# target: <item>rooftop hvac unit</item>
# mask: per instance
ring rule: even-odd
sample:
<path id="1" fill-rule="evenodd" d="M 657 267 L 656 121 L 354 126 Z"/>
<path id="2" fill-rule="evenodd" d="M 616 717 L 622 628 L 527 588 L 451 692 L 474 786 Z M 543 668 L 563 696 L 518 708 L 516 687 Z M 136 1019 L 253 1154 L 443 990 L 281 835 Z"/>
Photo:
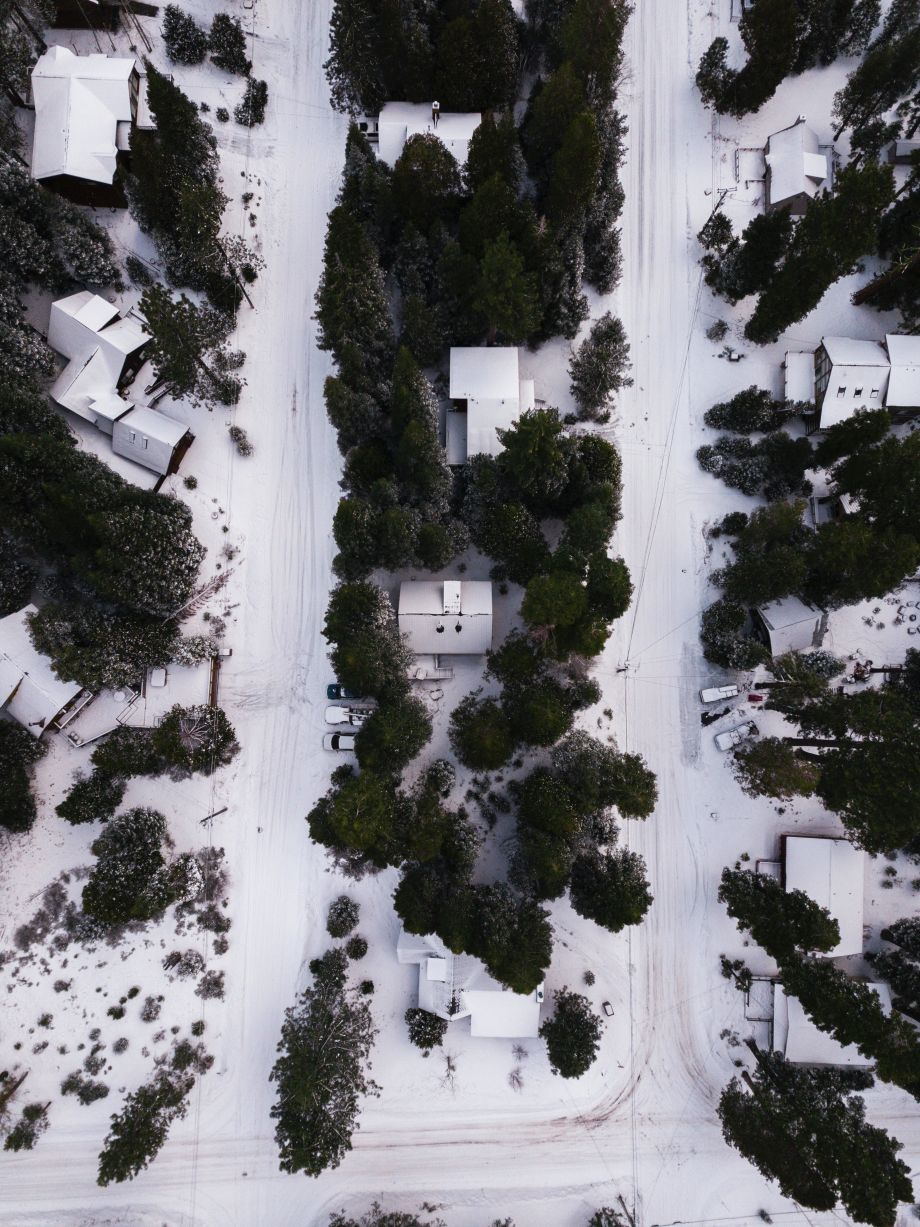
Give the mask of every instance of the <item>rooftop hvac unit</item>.
<path id="1" fill-rule="evenodd" d="M 461 581 L 444 581 L 443 590 L 443 611 L 445 615 L 459 615 L 461 612 Z"/>

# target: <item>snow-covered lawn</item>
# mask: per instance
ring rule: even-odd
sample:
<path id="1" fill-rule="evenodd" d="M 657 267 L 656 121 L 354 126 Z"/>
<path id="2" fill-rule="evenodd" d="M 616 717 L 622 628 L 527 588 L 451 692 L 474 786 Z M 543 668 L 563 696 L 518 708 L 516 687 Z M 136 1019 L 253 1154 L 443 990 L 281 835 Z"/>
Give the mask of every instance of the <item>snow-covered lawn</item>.
<path id="1" fill-rule="evenodd" d="M 187 982 L 165 988 L 158 966 L 174 922 L 167 920 L 121 948 L 73 957 L 64 972 L 30 964 L 3 1000 L 2 1051 L 46 1010 L 55 1013 L 48 1050 L 30 1060 L 29 1099 L 54 1096 L 50 1129 L 32 1154 L 3 1157 L 2 1222 L 19 1226 L 105 1222 L 125 1227 L 324 1224 L 332 1208 L 363 1209 L 374 1197 L 406 1209 L 433 1202 L 453 1227 L 481 1227 L 507 1214 L 521 1227 L 580 1227 L 594 1208 L 622 1196 L 639 1223 L 754 1224 L 762 1207 L 784 1224 L 828 1225 L 845 1217 L 799 1212 L 722 1142 L 713 1106 L 738 1054 L 721 1033 L 748 1034 L 741 996 L 719 975 L 718 954 L 742 955 L 742 939 L 715 899 L 718 875 L 741 854 L 770 856 L 782 831 L 840 829 L 814 802 L 778 807 L 744 797 L 699 720 L 698 687 L 722 678 L 701 659 L 697 617 L 711 597 L 704 526 L 745 501 L 699 470 L 693 454 L 705 434 L 701 417 L 712 402 L 754 381 L 778 389 L 783 342 L 729 366 L 703 334 L 713 318 L 742 319 L 701 290 L 695 237 L 720 188 L 732 185 L 734 146 L 754 146 L 805 110 L 823 138 L 830 100 L 846 65 L 787 82 L 759 116 L 711 125 L 691 86 L 695 63 L 712 36 L 729 28 L 729 0 L 641 0 L 629 27 L 624 97 L 629 123 L 623 282 L 610 305 L 621 314 L 632 342 L 635 380 L 609 429 L 624 454 L 624 517 L 613 546 L 631 565 L 637 596 L 598 665 L 604 698 L 584 722 L 646 758 L 659 777 L 660 804 L 652 819 L 627 826 L 627 839 L 647 860 L 656 902 L 642 927 L 615 937 L 555 905 L 556 949 L 546 988 L 579 987 L 586 968 L 598 976 L 589 996 L 614 1005 L 598 1063 L 578 1084 L 552 1077 L 538 1041 L 520 1062 L 509 1041 L 473 1040 L 459 1027 L 445 1042 L 459 1070 L 452 1088 L 438 1052 L 426 1060 L 406 1041 L 402 1015 L 411 1002 L 415 969 L 396 965 L 391 872 L 347 885 L 308 838 L 303 816 L 326 787 L 333 762 L 320 748 L 326 682 L 332 680 L 320 633 L 329 584 L 339 459 L 321 400 L 329 359 L 315 349 L 312 313 L 327 212 L 336 192 L 347 125 L 329 110 L 323 70 L 330 0 L 255 0 L 252 59 L 271 90 L 266 124 L 252 131 L 216 123 L 233 225 L 260 241 L 267 265 L 238 324 L 248 384 L 234 416 L 256 444 L 250 460 L 232 455 L 224 413 L 197 411 L 195 444 L 182 469 L 200 479 L 194 493 L 172 485 L 192 505 L 212 573 L 224 540 L 240 547 L 235 572 L 214 607 L 230 609 L 220 696 L 244 746 L 233 766 L 210 781 L 133 781 L 126 802 L 154 804 L 168 815 L 180 852 L 207 840 L 201 817 L 227 804 L 209 836 L 228 853 L 231 922 L 226 1002 L 199 1003 Z M 345 888 L 359 898 L 370 951 L 360 971 L 375 980 L 374 1013 L 380 1032 L 372 1068 L 383 1094 L 365 1106 L 352 1155 L 317 1181 L 279 1174 L 269 1112 L 274 1092 L 268 1080 L 283 1011 L 307 979 L 306 963 L 326 947 L 325 908 Z M 96 1159 L 118 1088 L 136 1086 L 150 1066 L 140 1051 L 149 1027 L 106 1020 L 105 1009 L 132 985 L 166 993 L 165 1026 L 206 1018 L 205 1044 L 217 1059 L 154 1165 L 129 1186 L 95 1187 Z M 64 869 L 87 864 L 91 831 L 66 826 L 52 813 L 81 759 L 59 739 L 40 771 L 42 815 L 32 835 L 9 842 L 3 866 L 3 944 L 39 904 L 32 896 Z M 77 1063 L 55 1045 L 75 1046 L 94 1025 L 131 1041 L 112 1074 L 110 1098 L 88 1109 L 56 1096 L 57 1082 Z M 792 339 L 811 346 L 825 330 L 880 335 L 887 320 L 848 307 L 851 284 L 843 281 Z M 832 650 L 904 653 L 905 627 L 874 631 L 852 610 L 831 620 Z M 920 1159 L 920 1125 L 907 1097 L 885 1088 L 869 1093 L 870 1115 L 904 1141 L 911 1165 Z M 559 342 L 525 359 L 543 397 L 565 409 L 567 347 Z M 242 85 L 204 66 L 174 70 L 177 82 L 196 100 L 232 106 Z M 869 928 L 913 906 L 909 886 L 881 890 L 881 864 L 868 861 L 866 911 Z M 50 987 L 74 972 L 74 997 Z M 742 225 L 754 206 L 737 202 L 731 214 Z M 506 1079 L 521 1064 L 524 1088 L 516 1093 Z M 189 7 L 203 17 L 217 6 L 198 0 Z"/>

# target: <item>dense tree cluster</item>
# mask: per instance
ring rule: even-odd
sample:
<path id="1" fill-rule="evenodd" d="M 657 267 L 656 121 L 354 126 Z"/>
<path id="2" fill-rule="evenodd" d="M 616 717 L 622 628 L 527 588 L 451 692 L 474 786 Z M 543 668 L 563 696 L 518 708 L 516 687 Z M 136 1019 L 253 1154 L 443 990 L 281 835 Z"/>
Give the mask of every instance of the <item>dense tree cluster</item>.
<path id="1" fill-rule="evenodd" d="M 767 432 L 777 429 L 788 412 L 783 402 L 774 400 L 770 392 L 753 385 L 737 393 L 728 401 L 715 404 L 704 414 L 704 421 L 707 426 L 736 433 Z"/>
<path id="2" fill-rule="evenodd" d="M 775 878 L 749 870 L 725 868 L 723 872 L 718 897 L 741 928 L 750 933 L 751 937 L 779 962 L 795 951 L 827 953 L 835 948 L 840 940 L 839 925 L 829 912 L 800 890 L 786 890 Z"/>
<path id="3" fill-rule="evenodd" d="M 563 988 L 554 993 L 555 1014 L 541 1025 L 540 1035 L 545 1041 L 552 1071 L 566 1079 L 582 1077 L 596 1060 L 599 1047 L 602 1024 L 600 1019 L 593 1011 L 586 997 Z"/>
<path id="4" fill-rule="evenodd" d="M 120 1112 L 112 1115 L 109 1131 L 99 1157 L 98 1184 L 104 1187 L 112 1183 L 120 1183 L 134 1178 L 156 1157 L 165 1142 L 173 1120 L 184 1118 L 188 1107 L 188 1098 L 195 1080 L 191 1073 L 159 1070 L 152 1079 L 127 1096 Z"/>
<path id="5" fill-rule="evenodd" d="M 897 921 L 881 932 L 882 938 L 896 946 L 895 950 L 884 950 L 867 955 L 875 973 L 889 984 L 892 990 L 894 1008 L 920 1022 L 920 920 L 914 916 Z"/>
<path id="6" fill-rule="evenodd" d="M 368 1059 L 376 1032 L 367 1002 L 347 986 L 346 970 L 341 961 L 324 959 L 311 964 L 315 982 L 302 992 L 296 1004 L 286 1011 L 271 1079 L 276 1089 L 276 1100 L 271 1110 L 282 1172 L 302 1172 L 315 1177 L 328 1168 L 336 1168 L 350 1148 L 361 1098 L 378 1090 L 367 1074 Z"/>
<path id="7" fill-rule="evenodd" d="M 26 729 L 6 720 L 0 722 L 0 776 L 4 781 L 0 796 L 0 826 L 14 834 L 31 828 L 36 816 L 36 807 L 31 791 L 32 772 L 35 764 L 44 754 L 46 747 Z"/>
<path id="8" fill-rule="evenodd" d="M 864 1071 L 800 1066 L 788 1063 L 779 1053 L 764 1053 L 754 1048 L 757 1065 L 752 1075 L 733 1078 L 721 1095 L 718 1111 L 726 1142 L 741 1152 L 764 1176 L 777 1182 L 782 1193 L 801 1205 L 819 1211 L 833 1211 L 839 1201 L 855 1221 L 879 1227 L 894 1227 L 899 1202 L 913 1200 L 908 1166 L 898 1156 L 901 1144 L 865 1119 L 865 1101 L 852 1093 L 873 1086 L 872 1077 Z"/>
<path id="9" fill-rule="evenodd" d="M 816 65 L 828 65 L 840 55 L 852 56 L 867 46 L 880 13 L 880 0 L 753 0 L 742 11 L 739 30 L 748 58 L 741 69 L 733 69 L 727 64 L 728 40 L 723 37 L 716 38 L 702 57 L 695 79 L 704 103 L 721 113 L 739 116 L 758 110 L 772 97 L 780 83 L 787 75 L 800 73 Z"/>
<path id="10" fill-rule="evenodd" d="M 724 435 L 719 437 L 714 444 L 706 444 L 698 448 L 696 455 L 701 467 L 719 478 L 728 486 L 748 495 L 762 494 L 770 500 L 796 495 L 809 495 L 814 487 L 804 474 L 813 464 L 811 444 L 807 438 L 792 436 L 781 430 L 772 430 L 757 442 L 744 437 Z"/>

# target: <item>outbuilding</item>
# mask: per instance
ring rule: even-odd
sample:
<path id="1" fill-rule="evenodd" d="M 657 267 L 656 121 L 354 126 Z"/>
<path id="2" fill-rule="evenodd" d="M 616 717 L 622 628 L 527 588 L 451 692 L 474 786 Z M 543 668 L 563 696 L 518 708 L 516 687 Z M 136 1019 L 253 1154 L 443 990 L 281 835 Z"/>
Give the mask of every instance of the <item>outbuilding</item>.
<path id="1" fill-rule="evenodd" d="M 843 1045 L 830 1033 L 821 1030 L 811 1021 L 798 999 L 787 995 L 782 985 L 776 982 L 773 987 L 773 1050 L 782 1053 L 788 1061 L 797 1064 L 816 1066 L 867 1068 L 875 1063 L 862 1055 L 855 1044 Z M 867 986 L 877 994 L 886 1013 L 890 1013 L 892 1008 L 891 994 L 887 984 L 868 982 Z"/>
<path id="2" fill-rule="evenodd" d="M 795 596 L 791 596 L 770 602 L 751 611 L 755 633 L 768 649 L 774 658 L 790 651 L 807 651 L 821 646 L 826 628 L 827 613 Z"/>

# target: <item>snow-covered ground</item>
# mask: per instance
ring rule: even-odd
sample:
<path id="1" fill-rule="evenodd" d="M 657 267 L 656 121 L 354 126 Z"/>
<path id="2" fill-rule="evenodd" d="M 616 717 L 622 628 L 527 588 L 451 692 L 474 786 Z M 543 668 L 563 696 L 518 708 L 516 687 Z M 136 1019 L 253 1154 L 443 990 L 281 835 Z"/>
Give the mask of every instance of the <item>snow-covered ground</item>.
<path id="1" fill-rule="evenodd" d="M 328 669 L 320 632 L 329 584 L 339 461 L 320 395 L 330 360 L 315 349 L 312 313 L 327 212 L 336 194 L 346 123 L 329 110 L 323 70 L 330 0 L 256 0 L 252 57 L 271 94 L 266 124 L 252 132 L 217 124 L 226 184 L 241 232 L 258 237 L 268 265 L 238 327 L 248 385 L 234 417 L 254 438 L 253 458 L 233 458 L 220 412 L 205 420 L 183 469 L 200 477 L 191 501 L 213 571 L 223 539 L 240 548 L 235 571 L 214 607 L 225 606 L 233 655 L 222 671 L 220 695 L 244 746 L 233 766 L 212 781 L 132 782 L 128 803 L 153 803 L 168 813 L 180 851 L 204 842 L 199 817 L 226 804 L 209 836 L 228 853 L 231 919 L 226 1002 L 199 1004 L 185 984 L 167 989 L 166 1023 L 206 1017 L 205 1043 L 217 1059 L 157 1160 L 134 1183 L 101 1190 L 94 1184 L 96 1157 L 119 1089 L 145 1077 L 136 1023 L 108 1100 L 87 1109 L 56 1098 L 56 1081 L 77 1062 L 53 1051 L 68 1023 L 50 973 L 8 994 L 0 1021 L 3 1048 L 46 1009 L 62 1013 L 28 1089 L 55 1096 L 50 1129 L 32 1154 L 3 1157 L 2 1223 L 194 1227 L 324 1224 L 333 1208 L 363 1209 L 374 1198 L 407 1209 L 434 1203 L 452 1227 L 479 1227 L 508 1214 L 522 1227 L 581 1227 L 595 1207 L 622 1197 L 641 1227 L 662 1223 L 752 1225 L 763 1208 L 779 1223 L 825 1227 L 846 1217 L 801 1212 L 723 1143 L 713 1108 L 738 1053 L 721 1034 L 747 1035 L 741 996 L 719 975 L 718 954 L 745 954 L 741 938 L 714 898 L 719 872 L 741 854 L 772 856 L 781 831 L 839 829 L 813 801 L 778 808 L 743 796 L 700 721 L 696 690 L 718 672 L 704 665 L 697 640 L 698 613 L 712 598 L 704 526 L 745 500 L 700 471 L 692 455 L 705 435 L 701 415 L 712 402 L 754 381 L 778 388 L 783 342 L 729 366 L 703 334 L 712 318 L 741 319 L 701 289 L 695 235 L 722 187 L 732 186 L 734 146 L 754 146 L 805 110 L 823 138 L 831 98 L 846 65 L 788 82 L 758 117 L 711 124 L 691 85 L 695 63 L 712 36 L 729 30 L 729 0 L 641 0 L 629 26 L 624 100 L 630 124 L 623 283 L 609 307 L 621 313 L 633 346 L 634 380 L 610 429 L 624 456 L 624 518 L 614 544 L 631 566 L 637 595 L 598 666 L 604 697 L 585 722 L 646 757 L 659 776 L 660 804 L 648 822 L 630 824 L 625 837 L 646 857 L 656 902 L 642 927 L 614 938 L 556 904 L 556 950 L 546 989 L 580 986 L 586 968 L 598 976 L 591 996 L 614 1004 L 599 1062 L 575 1085 L 550 1075 L 541 1043 L 531 1042 L 522 1061 L 505 1041 L 472 1039 L 459 1028 L 446 1041 L 459 1071 L 452 1088 L 439 1053 L 425 1060 L 406 1042 L 401 1015 L 412 1000 L 415 969 L 396 965 L 391 872 L 349 887 L 308 838 L 303 816 L 327 785 L 330 760 L 319 748 Z M 274 1092 L 268 1081 L 283 1010 L 306 980 L 306 963 L 326 946 L 325 908 L 345 888 L 360 900 L 379 1035 L 372 1068 L 383 1094 L 365 1105 L 352 1154 L 317 1181 L 279 1174 L 269 1114 Z M 11 843 L 2 868 L 5 934 L 38 906 L 27 898 L 63 869 L 87 863 L 91 832 L 63 825 L 52 813 L 78 760 L 59 742 L 40 773 L 45 805 L 33 835 Z M 149 930 L 125 966 L 118 951 L 98 953 L 86 976 L 116 1000 L 132 983 L 152 992 L 169 924 Z M 842 282 L 792 339 L 806 347 L 828 330 L 879 335 L 886 320 L 848 307 L 849 284 Z M 837 652 L 904 653 L 906 627 L 868 628 L 859 609 L 833 618 L 830 645 Z M 870 1115 L 904 1141 L 909 1164 L 920 1163 L 920 1125 L 905 1095 L 879 1089 L 869 1094 Z M 525 360 L 548 402 L 562 404 L 567 347 L 556 343 Z M 913 908 L 908 886 L 881 890 L 881 864 L 868 862 L 868 926 Z M 241 90 L 210 66 L 174 73 L 184 90 L 215 108 Z M 506 1075 L 522 1066 L 524 1089 L 512 1091 Z M 742 225 L 754 205 L 730 204 Z M 211 12 L 212 0 L 196 0 L 192 11 Z"/>

